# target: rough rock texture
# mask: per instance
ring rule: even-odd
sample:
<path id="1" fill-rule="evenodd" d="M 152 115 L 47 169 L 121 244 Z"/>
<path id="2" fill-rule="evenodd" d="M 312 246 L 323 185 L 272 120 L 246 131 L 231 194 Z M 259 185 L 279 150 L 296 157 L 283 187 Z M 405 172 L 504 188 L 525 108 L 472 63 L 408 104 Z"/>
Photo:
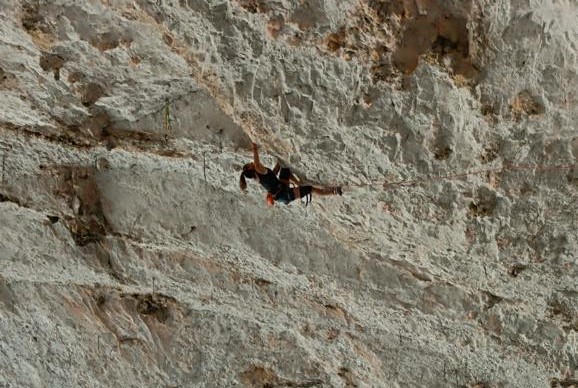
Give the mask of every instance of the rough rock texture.
<path id="1" fill-rule="evenodd" d="M 577 384 L 578 348 L 578 166 L 578 6 L 574 0 L 305 0 L 134 0 L 2 0 L 0 10 L 0 387 L 316 387 L 567 387 Z M 239 168 L 251 159 L 250 140 L 260 143 L 264 161 L 273 165 L 277 156 L 311 184 L 345 184 L 345 196 L 316 199 L 308 208 L 297 203 L 267 209 L 262 190 L 253 183 L 245 196 L 238 189 Z"/>

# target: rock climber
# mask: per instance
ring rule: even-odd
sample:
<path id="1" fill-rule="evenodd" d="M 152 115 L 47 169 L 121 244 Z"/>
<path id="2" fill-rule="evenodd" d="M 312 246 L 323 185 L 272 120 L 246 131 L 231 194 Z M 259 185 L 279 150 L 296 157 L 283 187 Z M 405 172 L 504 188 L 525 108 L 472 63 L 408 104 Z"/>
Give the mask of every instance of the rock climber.
<path id="1" fill-rule="evenodd" d="M 268 205 L 273 206 L 276 201 L 287 204 L 299 198 L 306 197 L 306 205 L 311 201 L 312 193 L 317 196 L 342 195 L 342 187 L 321 188 L 309 185 L 301 185 L 301 181 L 291 172 L 289 168 L 281 168 L 279 162 L 274 166 L 273 170 L 267 168 L 260 163 L 258 148 L 257 144 L 253 143 L 253 151 L 254 161 L 243 166 L 243 170 L 240 177 L 240 188 L 242 191 L 246 190 L 247 184 L 245 178 L 256 179 L 267 191 L 267 201 Z M 290 183 L 294 183 L 296 187 L 290 187 Z"/>

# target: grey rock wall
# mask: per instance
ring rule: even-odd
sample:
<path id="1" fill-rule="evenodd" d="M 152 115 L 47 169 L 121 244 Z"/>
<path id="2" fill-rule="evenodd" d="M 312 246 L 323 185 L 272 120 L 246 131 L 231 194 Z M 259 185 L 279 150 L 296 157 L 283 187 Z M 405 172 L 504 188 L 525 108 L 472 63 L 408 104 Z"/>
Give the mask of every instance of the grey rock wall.
<path id="1" fill-rule="evenodd" d="M 578 7 L 574 1 L 309 0 L 29 1 L 2 0 L 0 11 L 0 387 L 317 387 L 567 387 L 578 384 L 578 291 L 577 287 L 578 141 Z M 251 160 L 250 141 L 259 142 L 263 161 L 270 166 L 280 159 L 311 185 L 344 185 L 344 197 L 315 198 L 309 207 L 296 203 L 267 208 L 262 189 L 252 182 L 246 195 L 238 190 L 240 167 Z"/>

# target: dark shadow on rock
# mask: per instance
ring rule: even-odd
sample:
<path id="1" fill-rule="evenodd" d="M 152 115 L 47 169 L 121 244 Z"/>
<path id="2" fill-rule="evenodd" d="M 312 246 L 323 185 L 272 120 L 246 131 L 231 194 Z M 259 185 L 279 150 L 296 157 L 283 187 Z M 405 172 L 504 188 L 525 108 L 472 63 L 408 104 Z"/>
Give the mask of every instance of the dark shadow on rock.
<path id="1" fill-rule="evenodd" d="M 76 244 L 80 246 L 85 246 L 88 244 L 101 241 L 107 234 L 108 224 L 102 209 L 101 196 L 95 177 L 97 171 L 95 167 L 79 166 L 56 166 L 50 168 L 58 180 L 58 188 L 56 194 L 65 200 L 65 201 L 72 210 L 74 217 L 66 219 L 66 224 L 69 229 Z"/>
<path id="2" fill-rule="evenodd" d="M 60 79 L 60 69 L 65 65 L 66 59 L 62 55 L 53 53 L 44 52 L 41 57 L 39 63 L 41 68 L 45 71 L 53 71 L 55 81 Z"/>

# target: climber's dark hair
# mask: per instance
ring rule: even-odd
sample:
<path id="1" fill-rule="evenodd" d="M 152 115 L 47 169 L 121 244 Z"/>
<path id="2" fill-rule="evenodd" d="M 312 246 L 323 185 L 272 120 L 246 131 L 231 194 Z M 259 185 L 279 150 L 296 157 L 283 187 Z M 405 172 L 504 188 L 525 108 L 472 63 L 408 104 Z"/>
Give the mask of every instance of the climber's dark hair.
<path id="1" fill-rule="evenodd" d="M 249 163 L 243 166 L 243 170 L 240 177 L 240 183 L 239 181 L 240 188 L 242 191 L 246 190 L 247 184 L 245 178 L 255 179 L 256 177 L 256 171 L 255 171 L 253 163 Z"/>

